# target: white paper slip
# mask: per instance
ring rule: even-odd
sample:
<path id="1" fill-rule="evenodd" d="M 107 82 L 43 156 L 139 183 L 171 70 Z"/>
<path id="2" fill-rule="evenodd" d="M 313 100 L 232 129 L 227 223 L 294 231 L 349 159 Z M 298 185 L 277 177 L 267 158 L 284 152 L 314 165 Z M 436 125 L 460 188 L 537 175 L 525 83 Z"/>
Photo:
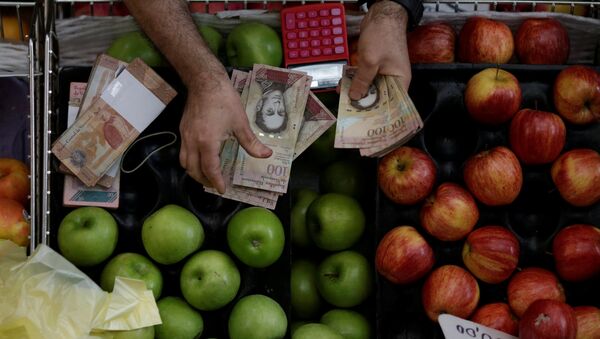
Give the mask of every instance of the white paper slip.
<path id="1" fill-rule="evenodd" d="M 437 318 L 442 329 L 442 331 L 446 339 L 518 339 L 518 338 L 509 334 L 484 326 L 480 324 L 447 314 L 442 314 Z"/>

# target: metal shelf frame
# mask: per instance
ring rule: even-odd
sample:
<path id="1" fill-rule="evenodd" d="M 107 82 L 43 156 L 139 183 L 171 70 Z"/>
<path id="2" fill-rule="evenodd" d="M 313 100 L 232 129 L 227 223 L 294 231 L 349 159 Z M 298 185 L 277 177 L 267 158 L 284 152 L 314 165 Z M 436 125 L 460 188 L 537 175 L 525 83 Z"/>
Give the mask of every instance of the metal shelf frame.
<path id="1" fill-rule="evenodd" d="M 57 113 L 56 100 L 53 94 L 57 92 L 58 83 L 57 79 L 59 59 L 59 53 L 58 38 L 55 31 L 54 24 L 56 18 L 62 18 L 68 7 L 76 4 L 87 3 L 90 7 L 90 14 L 93 15 L 94 4 L 110 4 L 110 14 L 114 5 L 121 2 L 120 0 L 39 0 L 44 2 L 43 8 L 44 27 L 45 31 L 42 49 L 43 53 L 37 62 L 43 62 L 43 96 L 40 104 L 36 104 L 41 122 L 41 146 L 39 162 L 40 172 L 44 177 L 39 182 L 41 195 L 39 199 L 40 208 L 39 221 L 39 242 L 45 244 L 49 244 L 49 237 L 51 233 L 50 224 L 51 219 L 50 210 L 50 201 L 53 197 L 50 187 L 51 156 L 52 120 L 52 116 Z M 424 0 L 425 5 L 434 6 L 436 11 L 439 11 L 440 5 L 452 5 L 457 11 L 460 5 L 472 5 L 475 12 L 483 5 L 488 5 L 489 10 L 496 10 L 499 4 L 511 4 L 515 9 L 518 4 L 529 4 L 534 8 L 540 4 L 550 5 L 553 12 L 559 5 L 568 5 L 572 15 L 577 5 L 587 6 L 591 9 L 587 15 L 597 18 L 600 1 L 573 1 L 565 0 L 543 1 L 515 0 Z M 269 4 L 276 3 L 283 5 L 292 3 L 299 4 L 332 2 L 354 4 L 358 0 L 301 0 L 295 1 L 281 0 L 187 0 L 188 4 L 204 3 L 208 13 L 208 6 L 212 3 L 223 3 L 225 9 L 232 3 L 242 3 L 244 9 L 253 4 L 262 4 L 265 10 Z"/>

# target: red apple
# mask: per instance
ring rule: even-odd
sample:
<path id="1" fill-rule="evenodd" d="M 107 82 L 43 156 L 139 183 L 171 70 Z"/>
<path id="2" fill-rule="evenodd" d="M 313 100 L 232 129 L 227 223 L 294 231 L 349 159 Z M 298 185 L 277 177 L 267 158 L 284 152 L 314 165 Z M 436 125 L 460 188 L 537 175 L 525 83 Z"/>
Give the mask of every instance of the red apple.
<path id="1" fill-rule="evenodd" d="M 532 267 L 524 269 L 513 276 L 508 285 L 508 301 L 511 308 L 518 317 L 521 317 L 527 308 L 535 301 L 539 299 L 550 299 L 565 302 L 565 295 L 564 290 L 557 277 L 551 272 L 541 268 Z"/>
<path id="2" fill-rule="evenodd" d="M 432 23 L 419 26 L 407 34 L 407 41 L 410 63 L 453 63 L 455 59 L 455 54 L 456 34 L 453 28 L 449 25 L 445 23 Z"/>
<path id="3" fill-rule="evenodd" d="M 467 83 L 464 94 L 464 101 L 467 111 L 473 119 L 481 123 L 488 124 L 501 124 L 511 119 L 517 112 L 521 106 L 522 94 L 517 78 L 507 71 L 497 68 L 487 68 L 471 77 Z"/>
<path id="4" fill-rule="evenodd" d="M 432 248 L 422 236 L 418 233 L 416 229 L 410 226 L 399 226 L 392 229 L 386 233 L 379 243 L 376 252 L 376 268 L 378 273 L 382 275 L 391 282 L 397 284 L 406 284 L 411 283 L 421 278 L 430 271 L 433 266 L 435 260 Z"/>
<path id="5" fill-rule="evenodd" d="M 554 104 L 559 114 L 568 121 L 574 124 L 588 124 L 596 121 L 600 121 L 600 73 L 593 69 L 586 66 L 577 65 L 568 67 L 561 71 L 554 82 L 553 93 Z"/>
<path id="6" fill-rule="evenodd" d="M 509 137 L 511 148 L 519 159 L 525 164 L 531 165 L 538 164 L 545 164 L 553 162 L 560 154 L 566 142 L 566 128 L 564 123 L 560 117 L 553 113 L 529 109 L 522 109 L 515 115 L 510 124 Z"/>
<path id="7" fill-rule="evenodd" d="M 426 280 L 422 289 L 422 303 L 428 317 L 433 321 L 437 321 L 439 315 L 444 313 L 467 319 L 475 309 L 479 301 L 480 293 L 479 287 L 475 278 L 467 271 L 459 266 L 451 265 L 446 265 L 438 268 L 433 271 Z"/>
<path id="8" fill-rule="evenodd" d="M 430 194 L 434 186 L 436 178 L 436 166 L 430 157 L 424 152 L 419 149 L 410 147 L 402 146 L 387 154 L 379 163 L 378 168 L 378 181 L 379 187 L 387 197 L 396 203 L 408 205 L 418 203 Z"/>
<path id="9" fill-rule="evenodd" d="M 521 189 L 523 181 L 522 170 L 518 160 L 514 153 L 507 148 L 502 146 L 498 146 L 490 150 L 479 153 L 469 158 L 464 165 L 463 174 L 466 186 L 469 190 L 478 200 L 487 205 L 492 206 L 506 205 L 512 203 L 518 195 Z"/>
<path id="10" fill-rule="evenodd" d="M 462 253 L 463 262 L 472 274 L 481 280 L 487 283 L 494 284 L 499 283 L 509 278 L 517 266 L 519 258 L 520 249 L 519 242 L 515 235 L 509 230 L 500 226 L 485 226 L 475 230 L 469 234 L 463 248 Z"/>
<path id="11" fill-rule="evenodd" d="M 508 63 L 513 54 L 514 46 L 513 36 L 511 30 L 505 23 L 491 19 L 480 17 L 470 17 L 460 30 L 458 46 L 458 58 L 460 62 L 475 63 L 488 63 L 497 64 Z"/>
<path id="12" fill-rule="evenodd" d="M 575 315 L 571 307 L 564 302 L 548 299 L 539 299 L 531 304 L 524 313 L 519 322 L 519 339 L 541 339 L 545 338 L 576 339 L 577 329 L 577 325 Z"/>
<path id="13" fill-rule="evenodd" d="M 556 270 L 559 276 L 563 279 L 569 281 L 581 281 L 592 278 L 600 274 L 600 230 L 592 225 L 576 224 L 567 227 L 559 231 L 553 240 L 553 256 L 555 260 Z"/>
<path id="14" fill-rule="evenodd" d="M 520 62 L 524 64 L 562 64 L 566 63 L 569 56 L 570 45 L 568 32 L 558 20 L 551 18 L 528 18 L 522 22 L 517 31 L 515 38 L 515 50 Z"/>
<path id="15" fill-rule="evenodd" d="M 473 314 L 470 320 L 485 326 L 516 336 L 518 335 L 518 319 L 511 311 L 507 303 L 492 303 L 479 307 Z"/>
<path id="16" fill-rule="evenodd" d="M 30 232 L 30 226 L 25 209 L 23 207 L 19 202 L 5 198 L 0 198 L 0 239 L 5 239 L 10 240 L 21 246 L 26 246 L 28 243 L 28 239 Z"/>
<path id="17" fill-rule="evenodd" d="M 462 239 L 473 229 L 479 218 L 479 211 L 475 201 L 469 192 L 457 184 L 451 183 L 443 183 L 437 188 L 433 194 L 426 199 L 420 211 L 420 220 L 421 224 L 429 234 L 442 241 L 454 241 Z"/>
<path id="18" fill-rule="evenodd" d="M 14 200 L 22 204 L 26 204 L 30 193 L 29 167 L 22 162 L 16 159 L 6 158 L 0 158 L 0 198 L 6 198 Z"/>
<path id="19" fill-rule="evenodd" d="M 577 339 L 581 339 L 600 338 L 600 309 L 596 307 L 592 306 L 578 306 L 573 308 L 577 323 Z"/>
<path id="20" fill-rule="evenodd" d="M 572 205 L 582 207 L 593 205 L 600 200 L 600 154 L 592 149 L 575 149 L 562 154 L 553 164 L 551 170 L 551 177 L 559 192 L 563 199 Z"/>

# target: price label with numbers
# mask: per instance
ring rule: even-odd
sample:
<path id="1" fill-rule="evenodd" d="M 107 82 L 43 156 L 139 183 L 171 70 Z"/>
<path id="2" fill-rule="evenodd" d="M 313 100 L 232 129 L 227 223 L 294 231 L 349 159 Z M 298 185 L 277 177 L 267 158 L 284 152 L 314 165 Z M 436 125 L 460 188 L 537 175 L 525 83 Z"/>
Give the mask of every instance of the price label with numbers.
<path id="1" fill-rule="evenodd" d="M 474 322 L 470 321 L 448 314 L 443 314 L 439 316 L 438 320 L 446 339 L 518 339 L 518 338 L 509 334 L 484 326 Z"/>

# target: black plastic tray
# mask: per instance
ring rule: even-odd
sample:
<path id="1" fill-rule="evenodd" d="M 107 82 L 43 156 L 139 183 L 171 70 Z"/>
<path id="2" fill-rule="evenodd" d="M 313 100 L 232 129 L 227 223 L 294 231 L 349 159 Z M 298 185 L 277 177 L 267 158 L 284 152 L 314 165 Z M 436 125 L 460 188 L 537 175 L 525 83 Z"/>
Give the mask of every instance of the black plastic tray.
<path id="1" fill-rule="evenodd" d="M 115 218 L 119 226 L 119 240 L 113 255 L 106 261 L 93 267 L 81 269 L 97 282 L 105 263 L 113 257 L 122 252 L 135 252 L 147 256 L 141 240 L 141 228 L 144 219 L 157 209 L 167 204 L 177 204 L 193 212 L 202 222 L 205 233 L 205 240 L 200 250 L 215 249 L 225 252 L 234 260 L 241 274 L 241 286 L 235 299 L 222 309 L 210 312 L 200 311 L 204 321 L 204 330 L 202 337 L 226 338 L 228 318 L 232 307 L 241 297 L 252 294 L 265 294 L 279 303 L 289 316 L 290 312 L 290 293 L 289 288 L 290 266 L 289 225 L 289 197 L 285 195 L 279 199 L 275 212 L 279 217 L 285 228 L 286 244 L 282 255 L 276 263 L 264 269 L 250 268 L 237 259 L 229 249 L 226 239 L 226 225 L 230 218 L 238 211 L 248 205 L 205 193 L 202 186 L 187 175 L 178 162 L 179 142 L 152 155 L 147 162 L 135 172 L 130 174 L 121 173 L 120 206 L 115 210 L 108 210 Z M 159 116 L 139 137 L 161 131 L 169 131 L 179 134 L 178 128 L 186 97 L 185 89 L 173 72 L 167 69 L 157 69 L 158 73 L 177 90 L 178 94 Z M 58 137 L 66 128 L 69 87 L 70 82 L 87 82 L 91 67 L 71 67 L 61 69 L 59 73 L 58 112 L 53 123 L 56 127 L 54 138 Z M 57 159 L 53 157 L 51 181 L 52 198 L 51 203 L 50 246 L 57 250 L 57 231 L 62 218 L 74 208 L 63 207 L 62 200 L 64 176 L 56 171 L 58 164 Z M 169 141 L 171 137 L 166 136 L 146 139 L 133 146 L 124 159 L 123 166 L 128 169 L 133 168 L 152 151 Z M 163 275 L 163 289 L 161 297 L 170 296 L 182 297 L 179 286 L 179 274 L 187 258 L 174 265 L 161 265 L 156 263 Z"/>
<path id="2" fill-rule="evenodd" d="M 436 186 L 446 181 L 455 182 L 465 187 L 462 177 L 462 165 L 469 156 L 499 145 L 510 147 L 508 140 L 508 123 L 493 127 L 478 124 L 469 117 L 463 102 L 463 92 L 470 77 L 491 65 L 454 64 L 429 66 L 421 65 L 413 67 L 413 78 L 409 92 L 425 123 L 425 128 L 406 145 L 424 150 L 437 164 L 438 174 Z M 524 182 L 520 195 L 511 205 L 503 207 L 489 207 L 479 203 L 480 217 L 476 227 L 493 224 L 506 226 L 518 237 L 521 247 L 518 268 L 537 266 L 554 271 L 554 262 L 551 253 L 553 236 L 562 228 L 574 223 L 586 223 L 600 226 L 600 202 L 588 208 L 574 208 L 562 200 L 550 177 L 550 165 L 532 166 L 522 165 Z M 377 325 L 379 338 L 443 338 L 440 327 L 427 318 L 421 302 L 421 288 L 426 277 L 410 285 L 394 285 L 381 276 L 377 276 Z M 442 242 L 428 235 L 419 224 L 419 211 L 421 204 L 410 206 L 397 205 L 387 198 L 378 188 L 376 206 L 377 243 L 393 226 L 412 225 L 425 237 L 434 250 L 436 261 L 434 268 L 447 264 L 463 266 L 461 252 L 464 240 L 453 242 Z M 501 67 L 516 76 L 520 83 L 523 94 L 522 108 L 534 108 L 555 113 L 552 100 L 552 87 L 555 78 L 564 66 L 501 65 Z M 565 289 L 567 303 L 573 306 L 582 305 L 600 306 L 600 294 L 597 289 L 600 284 L 600 278 L 580 283 L 561 282 Z M 567 141 L 563 152 L 575 148 L 585 147 L 600 151 L 600 123 L 578 127 L 567 123 Z M 492 285 L 478 281 L 480 288 L 480 305 L 492 302 L 505 302 L 508 280 L 500 284 Z"/>

